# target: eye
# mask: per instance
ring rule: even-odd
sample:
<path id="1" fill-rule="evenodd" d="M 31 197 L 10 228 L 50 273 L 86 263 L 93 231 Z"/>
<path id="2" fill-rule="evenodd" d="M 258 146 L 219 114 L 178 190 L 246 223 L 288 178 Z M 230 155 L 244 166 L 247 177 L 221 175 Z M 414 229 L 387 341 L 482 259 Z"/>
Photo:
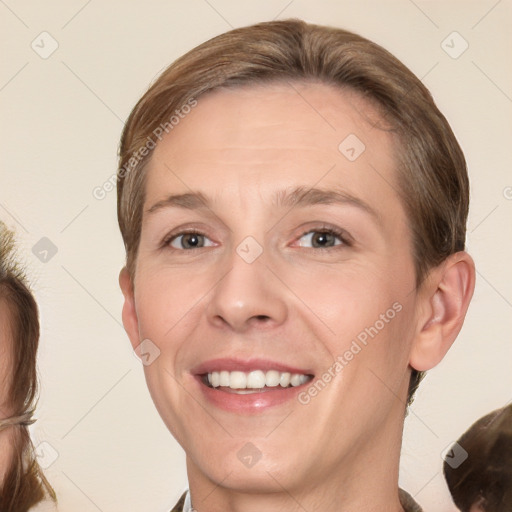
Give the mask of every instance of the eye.
<path id="1" fill-rule="evenodd" d="M 212 241 L 208 239 L 205 235 L 195 232 L 187 232 L 174 235 L 166 240 L 165 244 L 175 249 L 182 250 L 187 250 L 205 247 L 212 246 L 214 245 Z"/>
<path id="2" fill-rule="evenodd" d="M 328 248 L 340 245 L 348 245 L 344 239 L 342 233 L 331 229 L 326 230 L 312 230 L 302 235 L 298 241 L 298 245 L 302 247 L 323 248 Z"/>

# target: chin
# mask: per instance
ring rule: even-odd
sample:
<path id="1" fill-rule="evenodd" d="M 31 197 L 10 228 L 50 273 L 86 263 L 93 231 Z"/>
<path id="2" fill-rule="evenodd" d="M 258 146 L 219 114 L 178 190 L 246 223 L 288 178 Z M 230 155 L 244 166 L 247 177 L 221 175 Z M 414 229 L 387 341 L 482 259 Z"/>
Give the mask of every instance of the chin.
<path id="1" fill-rule="evenodd" d="M 293 482 L 291 482 L 278 475 L 291 475 L 291 469 L 287 470 L 277 464 L 268 464 L 260 461 L 254 466 L 249 468 L 245 467 L 241 464 L 231 463 L 220 466 L 213 464 L 208 464 L 200 468 L 200 471 L 216 484 L 233 491 L 244 493 L 272 493 L 278 491 L 282 491 L 283 486 L 288 489 L 293 486 Z"/>

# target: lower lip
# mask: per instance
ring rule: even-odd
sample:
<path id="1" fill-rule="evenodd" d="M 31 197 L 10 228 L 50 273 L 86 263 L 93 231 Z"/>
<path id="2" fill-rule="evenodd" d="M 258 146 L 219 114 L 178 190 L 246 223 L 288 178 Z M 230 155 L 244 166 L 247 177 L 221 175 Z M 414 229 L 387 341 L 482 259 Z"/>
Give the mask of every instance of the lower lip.
<path id="1" fill-rule="evenodd" d="M 210 387 L 205 384 L 200 376 L 196 376 L 196 380 L 200 387 L 202 392 L 208 401 L 218 408 L 231 412 L 246 413 L 259 413 L 269 408 L 277 406 L 296 398 L 299 392 L 305 387 L 309 385 L 311 381 L 296 387 L 283 388 L 279 386 L 274 388 L 270 388 L 266 391 L 247 394 L 241 394 L 233 393 Z"/>

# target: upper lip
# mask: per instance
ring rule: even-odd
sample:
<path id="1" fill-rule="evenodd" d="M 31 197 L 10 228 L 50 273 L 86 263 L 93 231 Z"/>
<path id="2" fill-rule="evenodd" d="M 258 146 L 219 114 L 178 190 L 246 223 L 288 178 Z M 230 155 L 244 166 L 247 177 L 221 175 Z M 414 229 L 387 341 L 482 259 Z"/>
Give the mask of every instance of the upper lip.
<path id="1" fill-rule="evenodd" d="M 244 359 L 232 358 L 219 358 L 206 361 L 193 368 L 190 373 L 197 375 L 202 375 L 216 371 L 237 371 L 250 372 L 256 370 L 268 371 L 269 370 L 275 370 L 281 372 L 288 372 L 294 374 L 300 374 L 313 375 L 312 369 L 294 367 L 280 362 L 267 359 L 257 358 Z"/>

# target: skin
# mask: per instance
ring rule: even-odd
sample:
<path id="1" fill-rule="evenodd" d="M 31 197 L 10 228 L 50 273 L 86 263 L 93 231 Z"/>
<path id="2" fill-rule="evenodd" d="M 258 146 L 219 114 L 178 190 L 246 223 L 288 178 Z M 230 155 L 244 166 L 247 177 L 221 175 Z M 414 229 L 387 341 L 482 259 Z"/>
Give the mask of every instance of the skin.
<path id="1" fill-rule="evenodd" d="M 11 334 L 9 330 L 9 311 L 6 303 L 4 299 L 0 299 L 0 420 L 6 419 L 12 415 L 12 408 L 9 403 L 9 398 L 6 391 L 10 384 L 11 379 L 10 354 L 12 347 Z M 0 430 L 0 486 L 3 481 L 12 459 L 13 451 L 13 430 L 11 426 L 7 428 Z"/>
<path id="2" fill-rule="evenodd" d="M 398 147 L 391 134 L 374 126 L 378 114 L 357 95 L 318 84 L 274 84 L 217 91 L 198 98 L 198 106 L 156 146 L 148 167 L 142 230 L 134 281 L 123 268 L 119 281 L 125 297 L 123 320 L 133 346 L 148 338 L 161 350 L 160 356 L 144 369 L 148 386 L 162 419 L 187 453 L 187 467 L 193 507 L 199 512 L 280 510 L 367 511 L 398 511 L 398 465 L 406 398 L 411 367 L 426 371 L 441 360 L 460 329 L 474 286 L 473 262 L 466 253 L 457 253 L 431 272 L 421 288 L 416 290 L 409 222 L 398 197 L 394 153 Z M 309 370 L 318 379 L 350 346 L 357 335 L 372 325 L 396 302 L 403 308 L 307 406 L 294 399 L 255 414 L 218 409 L 205 399 L 191 369 L 206 360 L 223 357 L 262 357 Z M 354 201 L 291 207 L 272 204 L 275 193 L 297 187 L 340 190 Z M 199 191 L 210 199 L 209 208 L 190 209 L 173 206 L 148 210 L 172 194 L 181 194 Z M 345 230 L 349 244 L 337 239 L 332 247 L 316 248 L 304 233 L 325 230 L 326 226 Z M 178 234 L 185 225 L 206 236 L 204 248 L 182 249 L 180 237 L 165 246 L 170 234 Z M 236 247 L 250 235 L 264 248 L 261 256 L 249 265 L 237 254 Z M 337 148 L 349 133 L 363 141 L 367 149 L 352 163 Z M 249 441 L 261 452 L 261 459 L 251 468 L 245 467 L 236 455 Z"/>

